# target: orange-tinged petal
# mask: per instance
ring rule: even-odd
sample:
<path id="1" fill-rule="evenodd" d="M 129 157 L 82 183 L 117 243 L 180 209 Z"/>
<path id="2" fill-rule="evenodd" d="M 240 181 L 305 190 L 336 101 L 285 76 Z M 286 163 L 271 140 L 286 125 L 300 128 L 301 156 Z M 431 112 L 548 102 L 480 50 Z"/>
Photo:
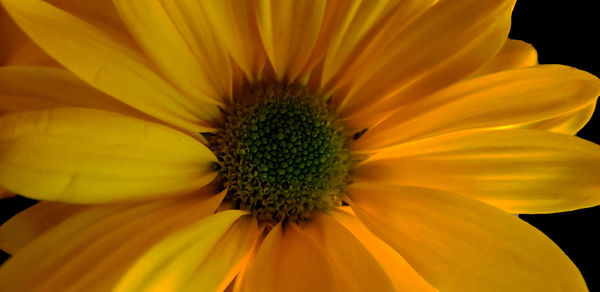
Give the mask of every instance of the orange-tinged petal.
<path id="1" fill-rule="evenodd" d="M 66 107 L 86 107 L 106 110 L 133 116 L 144 116 L 142 113 L 91 87 L 66 70 L 59 68 L 31 66 L 6 66 L 0 68 L 0 113 Z"/>
<path id="2" fill-rule="evenodd" d="M 416 187 L 397 187 L 374 184 L 356 184 L 349 187 L 350 204 L 356 214 L 367 227 L 397 251 L 427 280 L 441 291 L 587 291 L 585 282 L 576 267 L 562 251 L 548 238 L 541 232 L 514 216 L 488 205 L 460 195 Z"/>
<path id="3" fill-rule="evenodd" d="M 267 236 L 261 245 L 254 259 L 243 278 L 242 291 L 365 291 L 369 289 L 376 291 L 395 291 L 393 284 L 377 261 L 355 237 L 339 223 L 325 215 L 320 215 L 305 226 L 301 227 L 295 224 L 287 224 L 282 229 L 281 224 L 276 226 Z"/>
<path id="4" fill-rule="evenodd" d="M 334 271 L 335 277 L 339 277 L 337 285 L 338 291 L 364 291 L 370 289 L 377 291 L 395 291 L 393 283 L 376 259 L 358 239 L 341 224 L 329 216 L 318 214 L 306 227 L 302 228 L 296 227 L 296 232 L 300 232 L 316 243 L 326 256 L 330 265 Z M 290 239 L 296 236 L 291 234 Z M 355 264 L 360 262 L 360 266 Z"/>
<path id="5" fill-rule="evenodd" d="M 102 219 L 121 212 L 125 206 L 107 206 L 109 205 L 90 209 L 73 216 L 69 219 L 55 227 L 52 231 L 47 233 L 28 245 L 10 258 L 0 267 L 0 282 L 3 283 L 3 290 L 10 291 L 32 291 L 36 285 L 41 283 L 37 281 L 31 281 L 31 276 L 37 276 L 38 280 L 45 279 L 54 272 L 63 264 L 61 260 L 65 259 L 68 251 L 77 251 L 83 248 L 83 243 L 88 243 L 92 240 L 82 232 L 90 233 L 93 230 L 96 236 L 94 239 L 102 238 L 105 228 L 95 228 L 94 223 Z M 129 219 L 143 211 L 139 208 L 132 212 L 123 212 L 119 218 L 125 218 Z M 61 248 L 63 252 L 58 249 Z"/>
<path id="6" fill-rule="evenodd" d="M 342 34 L 341 30 L 343 26 L 347 21 L 346 20 L 355 8 L 359 1 L 351 0 L 328 0 L 326 4 L 321 26 L 319 34 L 317 38 L 311 55 L 304 66 L 298 78 L 303 83 L 308 82 L 308 78 L 318 79 L 317 77 L 321 72 L 322 69 L 316 69 L 315 68 L 324 58 L 330 45 L 335 37 Z M 316 87 L 320 87 L 320 83 Z M 315 72 L 310 72 L 315 69 Z M 316 80 L 314 82 L 321 82 Z"/>
<path id="7" fill-rule="evenodd" d="M 319 34 L 325 11 L 326 1 L 322 0 L 289 1 L 284 0 L 257 0 L 257 24 L 266 53 L 278 80 L 282 80 L 290 82 L 296 78 L 310 57 Z"/>
<path id="8" fill-rule="evenodd" d="M 189 1 L 182 1 L 178 4 L 172 1 L 161 1 L 157 0 L 139 1 L 115 0 L 114 3 L 121 17 L 143 50 L 162 72 L 164 76 L 180 89 L 190 96 L 206 102 L 222 105 L 226 98 L 231 96 L 231 69 L 227 52 L 215 40 L 214 32 L 206 20 L 206 13 Z"/>
<path id="9" fill-rule="evenodd" d="M 213 37 L 217 39 L 244 73 L 246 78 L 251 81 L 255 81 L 261 77 L 260 73 L 265 65 L 266 57 L 258 29 L 256 15 L 256 6 L 254 0 L 248 1 L 226 0 L 222 1 L 178 1 L 172 2 L 181 7 L 181 13 L 184 14 L 190 23 L 195 23 L 204 28 L 209 24 L 214 33 Z M 200 22 L 197 16 L 192 14 L 194 9 L 186 9 L 187 7 L 199 9 L 205 13 L 206 19 L 209 23 Z M 203 37 L 198 40 L 204 42 Z"/>
<path id="10" fill-rule="evenodd" d="M 533 66 L 538 64 L 538 55 L 536 50 L 531 44 L 518 40 L 508 39 L 498 53 L 488 62 L 469 76 L 471 77 L 475 77 L 507 70 L 515 69 L 525 67 Z"/>
<path id="11" fill-rule="evenodd" d="M 13 254 L 48 230 L 57 225 L 75 213 L 86 209 L 86 205 L 79 205 L 51 202 L 39 202 L 33 206 L 19 213 L 0 226 L 0 248 L 8 253 Z"/>
<path id="12" fill-rule="evenodd" d="M 592 117 L 596 107 L 597 102 L 595 101 L 582 108 L 569 113 L 564 114 L 560 116 L 546 120 L 527 124 L 519 126 L 519 128 L 527 128 L 532 129 L 547 130 L 559 133 L 574 135 L 584 127 Z"/>
<path id="13" fill-rule="evenodd" d="M 99 110 L 79 108 L 61 108 L 49 110 L 14 113 L 0 117 L 0 185 L 9 190 L 32 198 L 73 203 L 96 203 L 125 200 L 146 199 L 187 193 L 200 188 L 212 180 L 216 174 L 211 167 L 216 158 L 202 143 L 174 129 L 147 121 Z"/>
<path id="14" fill-rule="evenodd" d="M 0 65 L 4 66 L 19 65 L 54 66 L 60 66 L 56 62 L 34 43 L 31 40 L 14 22 L 8 15 L 0 4 L 0 41 L 3 45 L 0 48 Z M 112 0 L 74 1 L 70 0 L 48 0 L 48 2 L 78 17 L 83 19 L 106 32 L 112 36 L 124 41 L 131 43 L 133 42 L 115 10 L 112 4 Z"/>
<path id="15" fill-rule="evenodd" d="M 22 30 L 18 27 L 0 4 L 0 45 L 0 66 L 23 65 L 54 65 L 56 64 L 51 58 L 32 42 Z"/>
<path id="16" fill-rule="evenodd" d="M 430 0 L 394 0 L 372 1 L 340 0 L 338 1 L 329 1 L 328 6 L 334 14 L 325 19 L 325 23 L 332 31 L 331 36 L 324 35 L 326 54 L 322 70 L 321 85 L 328 91 L 335 89 L 344 85 L 361 73 L 360 70 L 352 71 L 347 70 L 352 66 L 356 66 L 357 61 L 373 57 L 382 58 L 381 51 L 377 51 L 387 46 L 408 23 L 431 6 L 434 1 Z"/>
<path id="17" fill-rule="evenodd" d="M 545 65 L 501 72 L 496 74 L 487 75 L 456 84 L 431 96 L 408 105 L 395 112 L 388 118 L 365 133 L 355 144 L 356 149 L 365 150 L 379 149 L 394 144 L 460 130 L 486 128 L 498 128 L 539 121 L 560 116 L 586 106 L 597 98 L 600 93 L 600 80 L 589 73 L 565 66 L 557 65 Z"/>
<path id="18" fill-rule="evenodd" d="M 66 0 L 45 0 L 54 6 L 71 14 L 80 19 L 81 19 L 117 39 L 134 47 L 135 45 L 135 41 L 131 35 L 129 34 L 127 29 L 111 0 L 82 0 L 78 1 Z"/>
<path id="19" fill-rule="evenodd" d="M 245 266 L 259 234 L 256 220 L 247 214 L 235 222 L 227 232 L 211 250 L 202 263 L 194 273 L 193 277 L 185 287 L 190 291 L 195 291 L 201 288 L 206 289 L 206 291 L 223 291 L 233 280 Z"/>
<path id="20" fill-rule="evenodd" d="M 4 189 L 5 188 L 0 187 L 0 199 L 9 198 L 13 196 L 14 196 L 14 194 L 10 192 L 9 191 Z M 1 247 L 0 247 L 1 250 L 3 248 Z"/>
<path id="21" fill-rule="evenodd" d="M 333 95 L 334 100 L 340 107 L 340 114 L 346 117 L 356 115 L 360 116 L 364 112 L 385 112 L 432 93 L 465 77 L 484 64 L 494 56 L 506 40 L 510 26 L 510 16 L 515 0 L 441 0 L 406 27 L 384 46 L 367 55 L 363 55 L 352 67 L 345 70 L 348 74 L 359 75 L 354 78 L 347 78 L 346 84 L 350 87 L 347 94 Z"/>
<path id="22" fill-rule="evenodd" d="M 237 261 L 216 263 L 211 263 L 211 260 L 227 258 L 226 254 L 216 255 L 211 254 L 219 251 L 229 253 L 235 258 L 235 246 L 239 245 L 244 248 L 246 252 L 250 249 L 252 241 L 258 230 L 254 219 L 246 217 L 232 227 L 240 217 L 247 213 L 239 210 L 230 210 L 217 213 L 198 222 L 158 243 L 135 263 L 121 280 L 115 291 L 217 291 L 227 286 L 232 278 L 230 271 L 237 263 Z M 225 237 L 231 237 L 233 246 L 223 249 L 221 239 Z M 201 285 L 195 287 L 187 286 L 191 284 Z M 200 275 L 194 273 L 203 272 L 208 274 Z M 228 233 L 231 226 L 233 234 Z M 226 267 L 219 267 L 222 263 Z"/>
<path id="23" fill-rule="evenodd" d="M 251 260 L 248 267 L 240 276 L 244 277 L 237 280 L 233 291 L 256 292 L 260 291 L 265 292 L 278 291 L 279 281 L 282 281 L 278 277 L 280 272 L 286 275 L 278 261 L 283 261 L 283 256 L 287 255 L 283 249 L 283 237 L 282 224 L 277 224 L 268 234 L 262 242 L 256 255 Z M 315 265 L 318 267 L 318 271 L 310 270 L 303 271 L 302 275 L 306 281 L 297 284 L 306 288 L 306 283 L 310 282 L 318 284 L 319 271 L 327 269 L 325 261 L 319 257 L 313 260 L 319 262 Z M 299 246 L 305 249 L 294 251 L 304 253 L 304 260 L 297 263 L 302 264 L 306 263 L 306 258 L 315 251 L 314 247 L 308 244 Z M 293 257 L 293 252 L 289 254 Z M 297 290 L 301 290 L 301 286 Z M 294 267 L 287 267 L 288 269 Z"/>
<path id="24" fill-rule="evenodd" d="M 600 172 L 600 147 L 593 143 L 573 136 L 537 130 L 496 130 L 498 131 L 462 132 L 435 137 L 377 153 L 355 168 L 353 172 L 356 179 L 394 185 L 413 185 L 459 193 L 485 202 L 512 213 L 539 213 L 560 212 L 600 205 L 600 182 L 597 177 Z"/>
<path id="25" fill-rule="evenodd" d="M 223 193 L 206 199 L 204 195 L 180 199 L 173 201 L 164 201 L 130 206 L 126 205 L 109 205 L 93 207 L 72 216 L 25 247 L 8 260 L 0 269 L 0 281 L 4 284 L 3 288 L 7 291 L 111 291 L 140 257 L 144 256 L 154 246 L 214 212 L 224 195 Z M 31 282 L 32 277 L 37 280 Z"/>
<path id="26" fill-rule="evenodd" d="M 396 291 L 438 291 L 424 280 L 406 261 L 401 255 L 372 233 L 363 225 L 347 205 L 336 210 L 331 211 L 330 215 L 341 224 L 357 238 L 360 242 L 376 259 L 385 270 L 388 276 L 395 284 Z"/>
<path id="27" fill-rule="evenodd" d="M 509 39 L 504 45 L 501 50 L 496 56 L 485 65 L 472 74 L 471 77 L 475 77 L 487 74 L 523 67 L 533 66 L 538 64 L 538 56 L 537 52 L 532 45 L 522 41 Z M 526 125 L 515 126 L 515 128 L 525 128 L 547 130 L 555 132 L 574 135 L 585 126 L 592 116 L 597 102 L 593 102 L 587 106 L 578 110 L 553 118 L 542 121 L 524 124 Z"/>
<path id="28" fill-rule="evenodd" d="M 1 0 L 6 9 L 25 32 L 51 56 L 90 85 L 151 116 L 192 133 L 211 130 L 212 123 L 218 114 L 218 108 L 200 100 L 187 97 L 181 94 L 154 71 L 140 53 L 129 47 L 126 43 L 87 23 L 43 1 L 37 0 Z"/>

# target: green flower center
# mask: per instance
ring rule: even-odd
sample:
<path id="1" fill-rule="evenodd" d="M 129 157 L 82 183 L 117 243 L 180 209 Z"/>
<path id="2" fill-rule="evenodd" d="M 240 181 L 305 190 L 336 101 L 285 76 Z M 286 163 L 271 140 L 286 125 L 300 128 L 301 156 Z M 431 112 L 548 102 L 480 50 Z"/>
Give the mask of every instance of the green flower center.
<path id="1" fill-rule="evenodd" d="M 208 136 L 211 147 L 219 159 L 219 176 L 228 191 L 226 198 L 234 203 L 237 208 L 250 211 L 260 219 L 278 222 L 283 220 L 302 221 L 308 220 L 313 212 L 318 211 L 325 212 L 335 206 L 340 205 L 350 162 L 347 146 L 348 140 L 343 128 L 324 101 L 301 86 L 258 85 L 249 90 L 225 110 L 224 126 L 213 136 Z"/>

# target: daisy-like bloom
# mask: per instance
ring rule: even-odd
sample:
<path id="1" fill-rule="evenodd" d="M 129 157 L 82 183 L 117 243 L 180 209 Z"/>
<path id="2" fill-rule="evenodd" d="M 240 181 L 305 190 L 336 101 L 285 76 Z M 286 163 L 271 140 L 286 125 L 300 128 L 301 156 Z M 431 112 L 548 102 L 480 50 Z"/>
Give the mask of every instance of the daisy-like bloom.
<path id="1" fill-rule="evenodd" d="M 537 65 L 535 50 L 523 42 L 507 40 L 513 0 L 384 0 L 378 1 L 326 0 L 193 0 L 171 1 L 150 0 L 78 1 L 2 0 L 5 9 L 19 26 L 58 66 L 23 66 L 9 57 L 0 71 L 0 188 L 42 201 L 11 219 L 0 229 L 0 246 L 13 255 L 0 269 L 2 291 L 435 291 L 586 291 L 586 285 L 577 268 L 549 238 L 512 214 L 561 212 L 600 204 L 600 147 L 573 136 L 591 117 L 600 88 L 599 79 L 585 72 L 561 65 Z"/>

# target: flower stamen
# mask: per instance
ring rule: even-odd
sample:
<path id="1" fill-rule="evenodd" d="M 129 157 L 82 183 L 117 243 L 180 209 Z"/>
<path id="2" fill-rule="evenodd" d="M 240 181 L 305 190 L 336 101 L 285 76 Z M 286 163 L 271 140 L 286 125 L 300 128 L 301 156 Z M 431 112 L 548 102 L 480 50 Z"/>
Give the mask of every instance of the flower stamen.
<path id="1" fill-rule="evenodd" d="M 262 84 L 254 87 L 238 98 L 236 103 L 225 109 L 225 121 L 223 127 L 210 139 L 211 147 L 219 159 L 219 174 L 224 186 L 228 188 L 227 199 L 232 201 L 239 209 L 250 211 L 260 219 L 278 222 L 283 220 L 300 221 L 307 221 L 314 211 L 326 211 L 341 204 L 341 196 L 345 185 L 350 162 L 347 146 L 348 142 L 344 129 L 324 101 L 313 95 L 305 87 L 294 85 L 266 85 Z"/>

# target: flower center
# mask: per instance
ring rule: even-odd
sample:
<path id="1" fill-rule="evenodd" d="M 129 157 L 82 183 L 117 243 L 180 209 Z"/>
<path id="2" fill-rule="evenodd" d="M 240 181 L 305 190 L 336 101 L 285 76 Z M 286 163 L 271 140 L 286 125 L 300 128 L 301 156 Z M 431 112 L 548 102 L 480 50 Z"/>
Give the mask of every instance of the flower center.
<path id="1" fill-rule="evenodd" d="M 261 84 L 250 89 L 233 104 L 225 110 L 225 121 L 223 127 L 213 136 L 208 137 L 211 147 L 219 159 L 219 176 L 228 191 L 226 199 L 231 200 L 238 209 L 250 211 L 260 219 L 278 222 L 283 220 L 302 221 L 308 220 L 313 212 L 318 211 L 324 212 L 341 203 L 341 196 L 345 185 L 350 161 L 347 146 L 348 140 L 343 128 L 324 101 L 318 96 L 313 95 L 304 87 L 293 85 L 286 86 Z"/>

